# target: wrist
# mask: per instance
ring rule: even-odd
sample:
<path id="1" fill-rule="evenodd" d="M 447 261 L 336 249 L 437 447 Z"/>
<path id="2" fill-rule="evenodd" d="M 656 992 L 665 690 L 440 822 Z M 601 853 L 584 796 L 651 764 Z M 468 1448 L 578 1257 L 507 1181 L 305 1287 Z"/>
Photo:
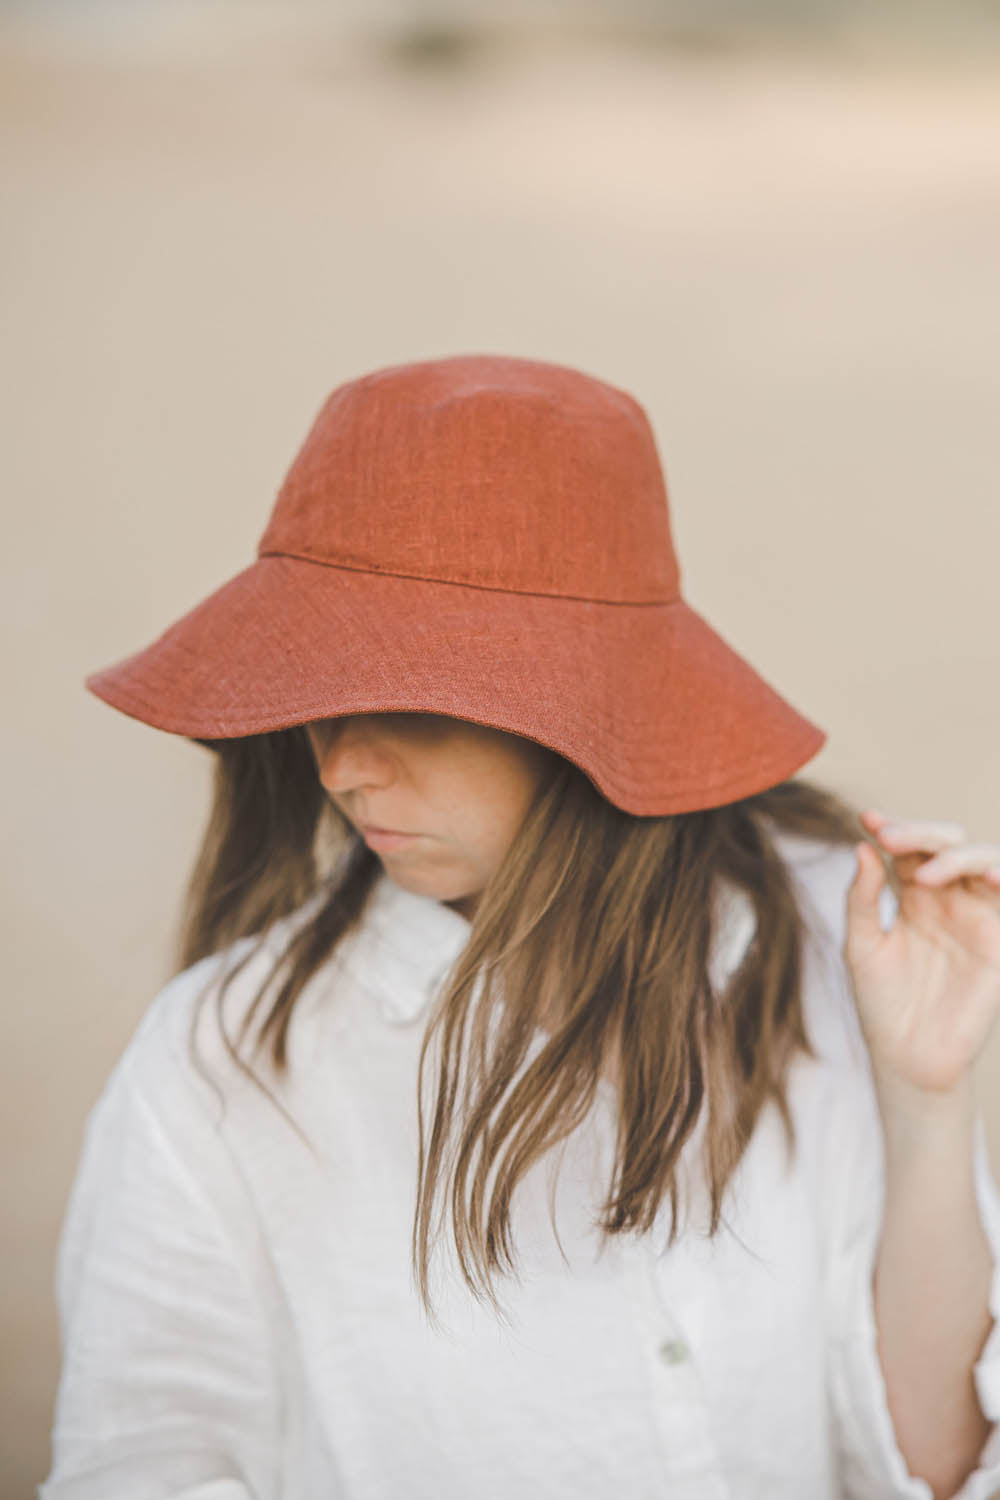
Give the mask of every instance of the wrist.
<path id="1" fill-rule="evenodd" d="M 882 1122 L 887 1150 L 894 1152 L 945 1152 L 954 1147 L 965 1148 L 973 1130 L 978 1105 L 973 1070 L 967 1070 L 949 1090 L 928 1090 L 890 1072 L 876 1068 L 873 1075 L 877 1100 Z"/>

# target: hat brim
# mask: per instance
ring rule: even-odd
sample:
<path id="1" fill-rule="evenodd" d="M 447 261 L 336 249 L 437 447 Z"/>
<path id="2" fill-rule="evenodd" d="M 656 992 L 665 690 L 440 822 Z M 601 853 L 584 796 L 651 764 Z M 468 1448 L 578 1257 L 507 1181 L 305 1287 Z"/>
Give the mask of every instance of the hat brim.
<path id="1" fill-rule="evenodd" d="M 285 555 L 264 555 L 215 591 L 144 649 L 84 679 L 89 691 L 124 713 L 162 730 L 196 739 L 226 739 L 273 731 L 317 719 L 364 712 L 425 711 L 451 715 L 535 739 L 577 764 L 612 803 L 636 815 L 662 815 L 722 805 L 779 784 L 816 754 L 828 735 L 794 708 L 682 598 L 666 604 L 610 604 L 575 598 L 516 593 L 336 567 Z"/>

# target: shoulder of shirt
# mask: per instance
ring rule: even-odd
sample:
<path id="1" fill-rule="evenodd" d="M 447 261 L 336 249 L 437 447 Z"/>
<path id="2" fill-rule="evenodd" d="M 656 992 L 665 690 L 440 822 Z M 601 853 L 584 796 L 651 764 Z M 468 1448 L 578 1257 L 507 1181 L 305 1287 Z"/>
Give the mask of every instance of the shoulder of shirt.
<path id="1" fill-rule="evenodd" d="M 204 957 L 169 978 L 152 997 L 126 1043 L 107 1085 L 118 1075 L 126 1076 L 148 1096 L 184 1075 L 197 1089 L 212 1088 L 194 1070 L 190 1051 L 193 1029 L 197 1028 L 199 1052 L 215 1074 L 220 1065 L 228 1073 L 227 1051 L 221 1038 L 216 1000 L 224 994 L 223 1011 L 227 1035 L 234 1036 L 250 1005 L 272 973 L 294 931 L 307 920 L 319 898 L 313 896 L 293 912 L 277 920 L 262 933 L 245 936 Z"/>

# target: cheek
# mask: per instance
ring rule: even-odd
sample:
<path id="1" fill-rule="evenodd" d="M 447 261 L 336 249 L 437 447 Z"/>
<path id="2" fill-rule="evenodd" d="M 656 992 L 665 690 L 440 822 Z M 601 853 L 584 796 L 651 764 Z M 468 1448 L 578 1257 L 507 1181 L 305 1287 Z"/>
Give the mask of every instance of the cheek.
<path id="1" fill-rule="evenodd" d="M 494 857 L 501 856 L 514 838 L 534 795 L 535 779 L 530 768 L 518 758 L 506 758 L 493 766 L 487 796 L 480 792 L 476 820 L 484 838 L 489 844 Z"/>
<path id="2" fill-rule="evenodd" d="M 446 775 L 438 784 L 433 800 L 443 814 L 447 837 L 454 847 L 476 860 L 492 859 L 509 839 L 511 823 L 515 820 L 513 787 L 496 774 L 496 766 L 472 772 L 467 766 L 461 773 Z"/>
<path id="3" fill-rule="evenodd" d="M 442 810 L 447 809 L 450 832 L 455 843 L 495 863 L 503 854 L 516 833 L 533 798 L 547 760 L 543 748 L 519 744 L 511 737 L 490 734 L 489 738 L 477 733 L 449 746 L 449 753 L 436 756 L 426 770 L 439 773 L 430 777 L 434 785 L 432 800 Z"/>

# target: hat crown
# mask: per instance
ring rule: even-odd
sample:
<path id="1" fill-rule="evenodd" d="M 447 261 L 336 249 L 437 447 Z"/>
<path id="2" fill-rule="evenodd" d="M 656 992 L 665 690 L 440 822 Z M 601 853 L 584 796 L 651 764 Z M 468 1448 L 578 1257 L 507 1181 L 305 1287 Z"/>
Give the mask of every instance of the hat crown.
<path id="1" fill-rule="evenodd" d="M 327 397 L 284 480 L 256 552 L 308 558 L 325 565 L 510 591 L 624 603 L 667 602 L 680 596 L 680 574 L 671 534 L 666 487 L 650 423 L 642 407 L 626 392 L 568 367 L 506 356 L 469 355 L 388 367 L 338 387 Z"/>

